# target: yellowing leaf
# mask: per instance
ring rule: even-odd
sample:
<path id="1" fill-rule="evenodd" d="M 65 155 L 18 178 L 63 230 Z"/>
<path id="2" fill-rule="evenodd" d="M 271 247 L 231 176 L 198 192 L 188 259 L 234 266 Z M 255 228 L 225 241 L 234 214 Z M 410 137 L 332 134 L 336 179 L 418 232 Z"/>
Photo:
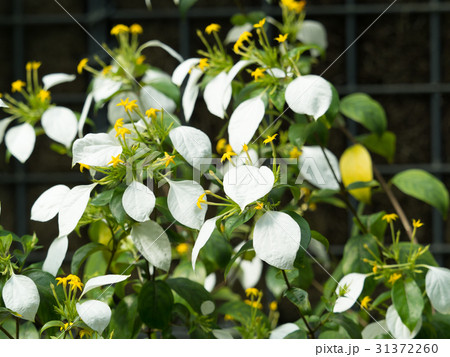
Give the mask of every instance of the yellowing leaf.
<path id="1" fill-rule="evenodd" d="M 346 187 L 355 182 L 365 182 L 373 180 L 372 162 L 371 157 L 366 148 L 359 144 L 357 144 L 347 149 L 346 149 L 340 159 L 340 169 L 344 186 Z M 348 192 L 358 200 L 366 203 L 370 203 L 371 197 L 371 190 L 369 186 L 365 188 L 360 188 L 351 190 Z"/>

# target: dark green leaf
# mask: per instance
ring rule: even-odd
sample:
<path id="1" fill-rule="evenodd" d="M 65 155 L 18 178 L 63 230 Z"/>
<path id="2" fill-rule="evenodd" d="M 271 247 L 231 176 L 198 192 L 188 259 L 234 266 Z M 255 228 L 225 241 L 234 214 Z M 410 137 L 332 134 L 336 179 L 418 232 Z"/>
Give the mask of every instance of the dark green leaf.
<path id="1" fill-rule="evenodd" d="M 360 325 L 356 323 L 349 318 L 347 317 L 343 314 L 334 314 L 330 319 L 331 322 L 335 322 L 339 325 L 339 329 L 343 328 L 348 334 L 352 339 L 360 339 L 362 338 Z"/>
<path id="2" fill-rule="evenodd" d="M 311 306 L 309 300 L 308 293 L 305 291 L 301 289 L 294 287 L 285 291 L 284 296 L 290 300 L 293 304 L 297 306 L 303 315 L 309 315 L 311 312 Z"/>
<path id="3" fill-rule="evenodd" d="M 167 197 L 162 196 L 156 198 L 156 205 L 155 203 L 156 208 L 168 221 L 172 222 L 175 220 L 170 212 L 169 208 L 168 210 Z"/>
<path id="4" fill-rule="evenodd" d="M 391 298 L 391 291 L 386 291 L 379 295 L 371 304 L 372 308 L 374 308 L 383 303 L 386 301 Z"/>
<path id="5" fill-rule="evenodd" d="M 363 188 L 370 187 L 378 187 L 379 185 L 378 181 L 374 180 L 370 180 L 372 181 L 358 181 L 354 182 L 347 186 L 347 190 L 350 191 L 350 190 Z"/>
<path id="6" fill-rule="evenodd" d="M 393 177 L 392 182 L 400 191 L 415 198 L 423 201 L 431 205 L 439 210 L 445 219 L 447 216 L 449 201 L 449 194 L 444 184 L 434 176 L 424 170 L 414 169 L 410 169 L 397 174 Z"/>
<path id="7" fill-rule="evenodd" d="M 323 235 L 316 231 L 312 230 L 311 233 L 311 237 L 325 246 L 325 247 L 328 252 L 329 246 L 329 241 Z"/>
<path id="8" fill-rule="evenodd" d="M 396 138 L 395 134 L 389 131 L 385 131 L 381 136 L 374 133 L 361 135 L 355 138 L 371 151 L 382 156 L 387 159 L 388 163 L 392 163 L 394 159 L 396 148 Z"/>
<path id="9" fill-rule="evenodd" d="M 212 301 L 212 298 L 208 291 L 201 285 L 198 283 L 185 278 L 173 278 L 165 281 L 170 287 L 173 290 L 189 304 L 192 308 L 192 309 L 198 313 L 201 313 L 201 305 L 206 301 Z"/>
<path id="10" fill-rule="evenodd" d="M 96 196 L 91 200 L 90 204 L 94 206 L 103 206 L 109 204 L 113 196 L 114 192 L 114 190 L 112 189 L 110 190 L 109 190 L 102 192 Z"/>
<path id="11" fill-rule="evenodd" d="M 164 281 L 147 281 L 142 287 L 138 299 L 138 310 L 140 318 L 148 327 L 152 328 L 163 329 L 167 327 L 170 321 L 174 300 L 172 292 L 169 286 Z"/>
<path id="12" fill-rule="evenodd" d="M 229 272 L 229 271 L 234 263 L 241 255 L 250 250 L 253 250 L 253 242 L 254 241 L 250 240 L 246 242 L 240 249 L 232 258 L 229 262 L 225 269 L 224 276 L 225 281 L 227 276 Z"/>
<path id="13" fill-rule="evenodd" d="M 387 227 L 387 222 L 381 218 L 387 213 L 383 211 L 380 212 L 369 215 L 361 215 L 360 218 L 362 222 L 367 228 L 369 232 L 375 236 L 382 242 L 384 239 L 385 232 Z"/>
<path id="14" fill-rule="evenodd" d="M 169 80 L 164 79 L 160 79 L 156 80 L 153 80 L 148 84 L 171 99 L 176 103 L 179 104 L 180 100 L 180 91 L 178 87 L 173 83 Z"/>
<path id="15" fill-rule="evenodd" d="M 254 209 L 250 209 L 240 214 L 236 214 L 226 219 L 225 224 L 224 222 L 225 230 L 224 232 L 230 239 L 232 232 L 243 224 L 249 221 L 254 215 L 256 211 Z"/>
<path id="16" fill-rule="evenodd" d="M 110 209 L 112 214 L 119 224 L 124 224 L 126 217 L 127 216 L 122 204 L 122 197 L 125 190 L 125 188 L 120 186 L 115 189 L 115 190 L 109 206 Z"/>
<path id="17" fill-rule="evenodd" d="M 229 242 L 224 238 L 222 234 L 215 230 L 208 241 L 202 249 L 200 253 L 201 259 L 204 263 L 207 268 L 208 272 L 212 272 L 220 269 L 224 269 L 230 261 L 232 253 L 232 248 Z"/>
<path id="18" fill-rule="evenodd" d="M 72 274 L 78 274 L 79 269 L 85 260 L 91 255 L 96 252 L 101 251 L 108 251 L 107 247 L 105 245 L 98 243 L 92 242 L 82 246 L 76 250 L 73 256 L 71 264 L 71 270 Z"/>
<path id="19" fill-rule="evenodd" d="M 138 299 L 136 295 L 128 295 L 122 300 L 112 312 L 111 323 L 110 321 L 109 329 L 111 332 L 114 331 L 113 338 L 120 339 L 129 339 L 136 338 L 141 326 L 141 321 L 138 314 Z"/>
<path id="20" fill-rule="evenodd" d="M 351 273 L 367 273 L 371 272 L 371 266 L 363 261 L 365 259 L 373 260 L 373 257 L 365 247 L 365 244 L 375 255 L 375 256 L 379 257 L 378 247 L 376 241 L 372 235 L 368 234 L 366 235 L 354 236 L 347 242 L 344 248 L 343 261 L 342 259 L 343 264 L 342 268 L 344 275 Z"/>
<path id="21" fill-rule="evenodd" d="M 328 125 L 332 125 L 335 119 L 339 112 L 340 101 L 339 100 L 339 95 L 335 87 L 330 83 L 329 83 L 332 90 L 332 100 L 330 106 L 327 111 L 324 115 L 325 120 L 330 124 Z"/>
<path id="22" fill-rule="evenodd" d="M 392 301 L 403 323 L 408 327 L 410 331 L 413 331 L 421 317 L 424 306 L 424 302 L 421 291 L 413 279 L 409 277 L 405 279 L 400 279 L 395 282 L 392 289 Z"/>
<path id="23" fill-rule="evenodd" d="M 412 251 L 414 251 L 420 248 L 424 248 L 423 246 L 418 244 L 414 244 L 407 242 L 400 242 L 398 245 L 400 251 L 399 258 L 399 263 L 403 264 L 408 262 L 408 256 L 411 250 L 410 245 L 412 244 Z M 428 250 L 427 252 L 423 253 L 416 261 L 417 264 L 423 264 L 433 266 L 439 266 L 433 256 Z"/>
<path id="24" fill-rule="evenodd" d="M 252 308 L 248 305 L 241 301 L 231 301 L 224 304 L 218 309 L 218 313 L 225 315 L 225 314 L 229 315 L 236 321 L 246 325 L 246 324 L 250 323 L 252 314 Z M 268 324 L 267 318 L 260 310 L 256 310 L 256 316 L 260 318 L 263 326 Z"/>
<path id="25" fill-rule="evenodd" d="M 290 333 L 283 338 L 285 339 L 307 339 L 307 333 L 303 330 L 300 329 Z"/>
<path id="26" fill-rule="evenodd" d="M 53 320 L 43 324 L 45 325 L 41 328 L 40 333 L 42 336 L 42 333 L 46 330 L 50 328 L 56 327 L 60 328 L 64 326 L 64 324 L 62 321 L 58 320 Z"/>

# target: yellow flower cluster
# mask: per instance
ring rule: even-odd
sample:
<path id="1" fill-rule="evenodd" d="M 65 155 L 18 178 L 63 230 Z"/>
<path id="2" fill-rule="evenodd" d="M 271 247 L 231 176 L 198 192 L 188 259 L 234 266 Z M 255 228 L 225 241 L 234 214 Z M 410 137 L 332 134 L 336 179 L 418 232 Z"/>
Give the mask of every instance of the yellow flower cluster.
<path id="1" fill-rule="evenodd" d="M 116 106 L 122 106 L 124 107 L 126 112 L 133 112 L 134 109 L 139 107 L 138 106 L 137 103 L 136 105 L 137 100 L 134 100 L 130 101 L 129 98 L 126 98 L 125 102 L 122 98 L 120 101 Z"/>
<path id="2" fill-rule="evenodd" d="M 205 32 L 209 35 L 214 32 L 218 32 L 220 30 L 221 26 L 219 25 L 220 24 L 212 23 L 205 28 Z"/>
<path id="3" fill-rule="evenodd" d="M 264 73 L 265 69 L 263 68 L 256 68 L 252 73 L 251 71 L 251 76 L 254 77 L 255 82 L 257 82 L 259 78 L 263 78 L 265 75 Z"/>
<path id="4" fill-rule="evenodd" d="M 394 213 L 390 214 L 385 214 L 382 218 L 382 220 L 384 220 L 388 223 L 395 221 L 398 217 L 398 215 Z"/>
<path id="5" fill-rule="evenodd" d="M 121 136 L 122 136 L 122 139 L 125 139 L 125 135 L 130 134 L 131 134 L 131 131 L 128 129 L 123 127 L 124 118 L 121 118 L 117 120 L 114 126 L 114 128 L 116 132 L 116 137 Z"/>
<path id="6" fill-rule="evenodd" d="M 84 284 L 83 284 L 78 276 L 71 274 L 67 275 L 69 276 L 63 277 L 57 277 L 56 280 L 58 281 L 57 285 L 58 285 L 62 284 L 65 289 L 68 283 L 72 291 L 77 289 L 77 288 L 81 291 Z"/>
<path id="7" fill-rule="evenodd" d="M 12 93 L 17 92 L 21 92 L 23 88 L 26 84 L 24 81 L 20 80 L 17 80 L 13 82 L 12 81 L 11 88 Z"/>
<path id="8" fill-rule="evenodd" d="M 234 45 L 233 49 L 235 53 L 238 53 L 240 48 L 242 47 L 245 41 L 249 42 L 250 37 L 252 37 L 252 35 L 250 32 L 246 31 L 244 31 Z"/>
<path id="9" fill-rule="evenodd" d="M 281 5 L 284 5 L 289 11 L 293 11 L 297 13 L 301 13 L 306 5 L 306 1 L 285 0 L 281 0 Z"/>

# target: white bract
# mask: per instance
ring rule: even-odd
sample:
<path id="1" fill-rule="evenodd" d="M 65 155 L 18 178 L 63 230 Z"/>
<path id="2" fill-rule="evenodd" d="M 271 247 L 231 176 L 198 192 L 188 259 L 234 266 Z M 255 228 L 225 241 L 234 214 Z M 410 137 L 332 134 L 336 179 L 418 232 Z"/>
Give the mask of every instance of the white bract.
<path id="1" fill-rule="evenodd" d="M 133 181 L 127 188 L 124 193 L 122 197 L 122 204 L 125 211 L 130 217 L 139 222 L 147 221 L 155 206 L 156 200 L 154 193 L 146 186 L 139 182 Z"/>
<path id="2" fill-rule="evenodd" d="M 198 198 L 205 193 L 201 185 L 194 181 L 187 180 L 183 181 L 167 181 L 170 185 L 167 201 L 169 210 L 175 219 L 182 224 L 190 228 L 196 229 L 200 229 L 204 221 L 207 209 L 207 205 L 203 203 L 199 204 L 202 208 L 201 210 L 197 205 Z M 206 201 L 206 196 L 204 198 Z"/>
<path id="3" fill-rule="evenodd" d="M 119 141 L 115 139 L 113 134 L 100 133 L 98 134 L 87 134 L 84 138 L 78 139 L 74 142 L 72 150 L 73 156 L 72 165 L 79 163 L 91 166 L 107 166 L 112 158 L 122 153 L 122 147 Z"/>
<path id="4" fill-rule="evenodd" d="M 150 40 L 140 46 L 137 51 L 138 53 L 142 52 L 145 48 L 154 47 L 158 47 L 164 50 L 174 58 L 180 62 L 183 62 L 183 59 L 181 55 L 169 46 L 165 44 L 158 40 Z"/>
<path id="5" fill-rule="evenodd" d="M 229 141 L 234 152 L 239 153 L 241 152 L 244 144 L 248 144 L 251 140 L 259 126 L 265 114 L 265 105 L 260 96 L 242 102 L 238 107 L 237 107 L 231 116 L 228 127 Z"/>
<path id="6" fill-rule="evenodd" d="M 299 226 L 294 219 L 285 213 L 281 212 L 277 212 L 267 211 L 256 223 L 253 234 L 253 245 L 256 254 L 260 259 L 273 266 L 280 269 L 292 269 L 295 258 L 301 242 L 301 231 Z"/>
<path id="7" fill-rule="evenodd" d="M 154 108 L 160 110 L 164 110 L 165 112 L 172 113 L 175 111 L 177 106 L 174 100 L 170 98 L 150 85 L 146 85 L 141 89 L 140 96 L 141 101 L 144 108 Z"/>
<path id="8" fill-rule="evenodd" d="M 77 119 L 74 113 L 70 109 L 63 107 L 52 107 L 44 112 L 42 116 L 41 123 L 44 130 L 48 137 L 49 137 L 55 141 L 64 145 L 68 148 L 70 147 L 77 133 L 78 125 Z"/>
<path id="9" fill-rule="evenodd" d="M 52 73 L 54 74 L 49 74 L 42 77 L 42 81 L 44 85 L 44 90 L 47 90 L 56 85 L 68 82 L 72 82 L 76 77 L 77 76 L 73 75 L 62 73 Z"/>
<path id="10" fill-rule="evenodd" d="M 199 91 L 199 86 L 198 82 L 203 74 L 201 70 L 197 68 L 193 68 L 191 71 L 185 90 L 182 97 L 182 102 L 183 110 L 186 122 L 189 122 L 193 112 L 198 95 Z"/>
<path id="11" fill-rule="evenodd" d="M 242 165 L 242 166 L 230 168 L 224 176 L 223 184 L 225 193 L 235 202 L 236 202 L 243 211 L 247 205 L 263 197 L 270 192 L 273 187 L 275 178 L 272 171 L 268 168 L 264 166 L 260 168 L 254 166 Z"/>
<path id="12" fill-rule="evenodd" d="M 3 102 L 4 101 L 0 99 L 0 108 L 8 108 L 8 106 Z"/>
<path id="13" fill-rule="evenodd" d="M 23 123 L 12 128 L 8 130 L 5 136 L 5 142 L 6 146 L 10 152 L 16 159 L 22 163 L 25 163 L 30 156 L 33 151 L 35 143 L 36 137 L 34 129 L 29 123 Z"/>
<path id="14" fill-rule="evenodd" d="M 138 100 L 139 98 L 134 92 L 128 91 L 124 91 L 126 92 L 121 92 L 116 95 L 109 101 L 107 114 L 109 123 L 113 126 L 117 120 L 123 118 L 124 122 L 128 122 L 129 118 L 123 106 L 118 106 L 117 104 L 121 103 L 121 100 L 125 101 L 128 97 L 129 101 Z M 135 122 L 140 120 L 139 115 L 134 111 L 128 113 Z"/>
<path id="15" fill-rule="evenodd" d="M 426 292 L 428 296 L 433 307 L 439 312 L 443 314 L 450 314 L 450 270 L 446 268 L 438 267 L 432 267 L 430 266 L 426 276 Z"/>
<path id="16" fill-rule="evenodd" d="M 300 176 L 302 177 L 317 187 L 323 189 L 339 190 L 339 184 L 336 180 L 336 178 L 341 182 L 341 177 L 338 160 L 334 154 L 325 148 L 326 158 L 320 146 L 302 146 L 302 153 L 299 159 Z M 333 170 L 329 167 L 328 161 L 329 161 Z"/>
<path id="17" fill-rule="evenodd" d="M 232 92 L 230 84 L 228 80 L 228 76 L 225 72 L 221 72 L 208 83 L 205 88 L 203 96 L 208 109 L 210 113 L 217 116 L 223 120 L 225 116 L 225 111 L 230 101 Z"/>
<path id="18" fill-rule="evenodd" d="M 189 58 L 178 65 L 175 69 L 172 75 L 172 82 L 178 86 L 181 86 L 185 78 L 194 67 L 200 62 L 200 58 Z"/>
<path id="19" fill-rule="evenodd" d="M 215 228 L 216 220 L 217 222 L 218 217 L 213 217 L 215 218 L 208 219 L 202 226 L 200 230 L 194 245 L 192 252 L 192 258 L 191 258 L 193 270 L 195 271 L 195 264 L 200 250 L 207 242 L 211 236 Z"/>
<path id="20" fill-rule="evenodd" d="M 2 291 L 2 297 L 6 307 L 16 313 L 20 314 L 23 319 L 33 321 L 39 307 L 40 299 L 38 290 L 33 280 L 23 275 L 12 274 L 9 280 L 5 284 Z"/>
<path id="21" fill-rule="evenodd" d="M 47 190 L 41 194 L 32 207 L 31 212 L 31 219 L 35 221 L 45 222 L 51 219 L 57 215 L 66 196 L 70 190 L 70 188 L 64 185 L 56 185 Z"/>
<path id="22" fill-rule="evenodd" d="M 111 316 L 111 310 L 107 304 L 103 302 L 96 300 L 89 300 L 83 303 L 76 303 L 76 309 L 80 317 L 85 324 L 97 332 L 101 335 L 110 322 Z"/>
<path id="23" fill-rule="evenodd" d="M 163 229 L 155 222 L 150 220 L 143 223 L 134 224 L 131 233 L 131 237 L 136 247 L 139 251 L 150 264 L 165 271 L 168 271 L 170 267 L 171 257 L 171 246 L 167 235 Z"/>
<path id="24" fill-rule="evenodd" d="M 339 313 L 343 312 L 349 309 L 355 304 L 361 293 L 363 289 L 366 275 L 358 273 L 350 273 L 343 277 L 339 282 L 335 292 L 338 296 L 334 307 L 332 312 Z"/>
<path id="25" fill-rule="evenodd" d="M 92 92 L 87 95 L 87 96 L 84 104 L 82 110 L 79 120 L 78 125 L 78 135 L 81 139 L 83 136 L 83 131 L 84 125 L 88 115 L 90 107 L 92 103 L 93 99 L 93 94 Z"/>
<path id="26" fill-rule="evenodd" d="M 97 102 L 103 101 L 107 99 L 113 95 L 119 90 L 122 85 L 122 81 L 116 81 L 112 79 L 102 76 L 97 76 L 93 81 L 93 87 L 92 91 L 94 100 Z"/>
<path id="27" fill-rule="evenodd" d="M 413 339 L 417 335 L 420 330 L 422 326 L 422 319 L 421 317 L 416 326 L 412 332 L 411 332 L 406 325 L 404 325 L 397 311 L 393 305 L 387 309 L 386 316 L 386 323 L 389 330 L 393 337 L 397 339 Z"/>
<path id="28" fill-rule="evenodd" d="M 304 20 L 301 27 L 300 31 L 296 35 L 297 39 L 305 44 L 310 44 L 316 45 L 324 50 L 328 47 L 327 35 L 325 27 L 319 22 L 311 20 Z M 320 54 L 316 49 L 312 49 L 311 54 L 316 57 Z"/>
<path id="29" fill-rule="evenodd" d="M 386 334 L 390 334 L 387 325 L 386 320 L 378 320 L 378 321 L 368 324 L 361 332 L 363 340 L 364 339 L 374 339 Z"/>
<path id="30" fill-rule="evenodd" d="M 66 255 L 68 248 L 68 236 L 62 236 L 55 239 L 50 246 L 45 260 L 43 264 L 42 270 L 51 274 L 54 276 L 57 276 L 58 271 L 62 264 Z"/>
<path id="31" fill-rule="evenodd" d="M 211 142 L 208 136 L 200 130 L 192 127 L 184 126 L 180 126 L 169 131 L 169 135 L 174 147 L 189 164 L 195 168 L 200 169 L 200 164 L 208 165 L 210 164 L 212 153 Z"/>
<path id="32" fill-rule="evenodd" d="M 245 24 L 237 26 L 233 26 L 228 32 L 224 41 L 225 44 L 233 43 L 237 41 L 241 35 L 243 33 L 247 31 L 250 32 L 253 28 L 253 24 L 247 23 L 245 23 Z"/>
<path id="33" fill-rule="evenodd" d="M 293 332 L 294 332 L 300 329 L 299 328 L 296 324 L 292 323 L 287 323 L 277 327 L 273 330 L 272 331 L 269 338 L 272 339 L 283 339 L 288 335 Z"/>
<path id="34" fill-rule="evenodd" d="M 259 281 L 261 277 L 263 269 L 263 261 L 256 256 L 251 260 L 252 261 L 241 259 L 240 258 L 235 262 L 239 265 L 240 269 L 238 274 L 238 278 L 244 290 L 255 287 Z"/>
<path id="35" fill-rule="evenodd" d="M 14 119 L 13 117 L 9 117 L 2 120 L 0 120 L 0 145 L 3 141 L 4 134 L 8 126 Z"/>
<path id="36" fill-rule="evenodd" d="M 110 285 L 121 282 L 127 279 L 130 275 L 120 275 L 111 274 L 107 275 L 99 276 L 89 279 L 85 285 L 82 293 L 80 297 L 80 298 L 89 291 L 102 286 L 106 285 Z"/>
<path id="37" fill-rule="evenodd" d="M 316 120 L 323 115 L 324 115 L 330 106 L 332 98 L 332 90 L 328 81 L 317 75 L 306 75 L 297 78 L 294 80 L 287 86 L 285 94 L 285 99 L 292 111 L 299 114 L 304 114 L 312 116 Z"/>

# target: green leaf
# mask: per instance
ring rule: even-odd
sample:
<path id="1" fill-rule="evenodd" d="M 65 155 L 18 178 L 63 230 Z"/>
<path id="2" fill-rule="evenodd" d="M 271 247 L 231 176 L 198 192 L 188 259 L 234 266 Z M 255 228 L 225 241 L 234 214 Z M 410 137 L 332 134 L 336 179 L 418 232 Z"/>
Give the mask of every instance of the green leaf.
<path id="1" fill-rule="evenodd" d="M 398 246 L 399 250 L 399 264 L 403 264 L 408 262 L 408 258 L 410 251 L 414 252 L 420 248 L 424 249 L 424 246 L 407 242 L 399 242 Z M 438 265 L 432 254 L 428 250 L 416 260 L 416 264 L 421 264 L 433 266 L 438 266 Z M 412 250 L 411 246 L 412 244 Z"/>
<path id="2" fill-rule="evenodd" d="M 285 104 L 285 94 L 284 96 L 285 88 L 283 87 L 279 87 L 274 90 L 272 94 L 269 94 L 269 96 L 270 100 L 275 107 L 280 113 L 283 112 Z M 271 93 L 270 90 L 269 93 Z"/>
<path id="3" fill-rule="evenodd" d="M 105 245 L 98 243 L 92 242 L 82 246 L 76 250 L 73 256 L 71 264 L 71 272 L 76 275 L 84 261 L 91 255 L 96 252 L 101 251 L 108 251 L 107 247 Z"/>
<path id="4" fill-rule="evenodd" d="M 409 278 L 397 280 L 393 286 L 392 291 L 392 297 L 393 303 L 403 323 L 407 326 L 410 331 L 413 331 L 417 324 L 421 318 L 424 306 L 424 302 L 421 291 L 420 289 L 412 278 L 408 277 Z"/>
<path id="5" fill-rule="evenodd" d="M 339 112 L 340 101 L 339 100 L 339 95 L 335 87 L 330 83 L 330 86 L 332 90 L 332 100 L 330 106 L 327 111 L 324 115 L 325 120 L 327 121 L 329 125 L 332 125 L 335 119 Z"/>
<path id="6" fill-rule="evenodd" d="M 311 313 L 311 306 L 309 300 L 308 294 L 306 291 L 299 288 L 294 287 L 289 289 L 284 292 L 284 296 L 290 300 L 293 304 L 297 306 L 300 311 L 303 315 L 307 315 Z"/>
<path id="7" fill-rule="evenodd" d="M 232 253 L 233 253 L 232 248 L 228 240 L 219 232 L 215 230 L 208 241 L 202 249 L 200 253 L 201 259 L 207 268 L 208 272 L 212 272 L 220 269 L 224 269 L 230 261 Z M 192 267 L 189 268 L 192 270 Z"/>
<path id="8" fill-rule="evenodd" d="M 13 315 L 12 311 L 4 307 L 0 307 L 0 325 L 6 319 Z"/>
<path id="9" fill-rule="evenodd" d="M 329 321 L 337 323 L 339 326 L 339 332 L 342 327 L 350 337 L 350 338 L 355 339 L 360 339 L 362 338 L 360 325 L 354 322 L 354 321 L 343 314 L 336 314 L 331 317 Z"/>
<path id="10" fill-rule="evenodd" d="M 109 331 L 114 331 L 113 338 L 120 339 L 129 339 L 136 338 L 139 331 L 142 323 L 139 317 L 138 312 L 138 299 L 136 295 L 128 295 L 122 300 L 112 312 L 112 315 L 109 327 Z"/>
<path id="11" fill-rule="evenodd" d="M 179 9 L 182 16 L 183 17 L 185 17 L 187 12 L 198 0 L 180 0 L 179 5 Z"/>
<path id="12" fill-rule="evenodd" d="M 40 336 L 46 330 L 50 328 L 57 327 L 61 328 L 62 326 L 63 328 L 64 324 L 62 321 L 58 320 L 53 320 L 44 324 L 40 331 Z"/>
<path id="13" fill-rule="evenodd" d="M 165 217 L 167 221 L 171 222 L 175 221 L 175 220 L 170 212 L 169 208 L 168 210 L 167 197 L 161 196 L 162 197 L 157 197 L 156 200 L 155 206 L 158 211 Z"/>
<path id="14" fill-rule="evenodd" d="M 109 204 L 113 196 L 114 192 L 114 190 L 112 189 L 110 190 L 104 191 L 99 194 L 92 199 L 90 203 L 91 205 L 96 206 L 103 206 Z"/>
<path id="15" fill-rule="evenodd" d="M 323 235 L 316 231 L 312 230 L 311 233 L 311 237 L 325 246 L 325 247 L 328 252 L 329 246 L 329 241 Z"/>
<path id="16" fill-rule="evenodd" d="M 366 235 L 360 235 L 352 237 L 346 244 L 344 248 L 344 252 L 342 261 L 343 263 L 342 269 L 345 276 L 346 275 L 352 273 L 367 273 L 371 272 L 371 266 L 362 260 L 367 259 L 373 260 L 373 256 L 369 252 L 364 246 L 366 245 L 375 255 L 375 256 L 379 257 L 378 247 L 376 242 L 372 235 L 368 234 Z"/>
<path id="17" fill-rule="evenodd" d="M 355 93 L 347 96 L 342 99 L 340 105 L 340 110 L 343 115 L 361 124 L 369 130 L 381 136 L 387 127 L 387 122 L 385 112 L 382 106 L 376 101 L 366 94 L 362 93 Z"/>
<path id="18" fill-rule="evenodd" d="M 127 216 L 122 204 L 122 197 L 125 190 L 125 188 L 121 186 L 117 186 L 115 190 L 111 200 L 109 204 L 109 208 L 110 208 L 112 214 L 119 224 L 123 225 Z"/>
<path id="19" fill-rule="evenodd" d="M 305 254 L 306 250 L 308 249 L 311 238 L 311 232 L 310 227 L 307 221 L 301 216 L 295 212 L 293 211 L 283 211 L 287 214 L 296 221 L 296 222 L 299 226 L 301 231 L 301 238 L 300 247 L 298 251 L 302 254 Z"/>
<path id="20" fill-rule="evenodd" d="M 265 280 L 267 287 L 274 296 L 278 299 L 282 296 L 283 292 L 287 289 L 286 284 L 280 271 L 280 270 L 274 267 L 270 266 L 269 265 L 265 275 Z"/>
<path id="21" fill-rule="evenodd" d="M 307 335 L 306 331 L 300 329 L 290 333 L 283 338 L 285 339 L 307 339 Z"/>
<path id="22" fill-rule="evenodd" d="M 356 139 L 365 146 L 369 150 L 386 158 L 389 163 L 392 163 L 394 159 L 396 148 L 396 135 L 389 131 L 385 131 L 381 136 L 375 133 L 369 134 L 359 135 Z"/>
<path id="23" fill-rule="evenodd" d="M 371 304 L 372 308 L 374 308 L 391 298 L 391 291 L 385 291 L 376 298 Z"/>
<path id="24" fill-rule="evenodd" d="M 385 210 L 380 212 L 369 215 L 361 215 L 360 218 L 362 222 L 367 228 L 369 232 L 375 236 L 382 242 L 384 239 L 385 232 L 388 225 L 386 221 L 381 218 L 386 214 Z"/>
<path id="25" fill-rule="evenodd" d="M 321 53 L 320 54 L 322 57 L 324 54 L 324 49 L 319 46 L 313 44 L 309 44 L 307 45 L 302 45 L 298 46 L 293 49 L 288 51 L 283 57 L 290 58 L 294 60 L 295 61 L 305 52 L 314 49 Z"/>
<path id="26" fill-rule="evenodd" d="M 225 229 L 224 233 L 226 234 L 228 238 L 230 238 L 233 231 L 239 227 L 243 224 L 247 222 L 254 216 L 256 211 L 252 209 L 250 209 L 240 214 L 236 214 L 226 219 L 225 224 L 224 222 Z"/>
<path id="27" fill-rule="evenodd" d="M 246 242 L 240 249 L 232 258 L 229 262 L 225 269 L 224 276 L 225 281 L 226 279 L 226 278 L 231 268 L 234 263 L 241 255 L 250 250 L 253 250 L 253 242 L 254 241 L 250 240 Z"/>
<path id="28" fill-rule="evenodd" d="M 174 298 L 170 288 L 164 281 L 147 281 L 142 287 L 138 299 L 138 310 L 140 318 L 148 327 L 152 328 L 163 329 L 167 327 L 170 321 L 172 309 L 174 304 Z"/>
<path id="29" fill-rule="evenodd" d="M 415 198 L 423 201 L 431 205 L 439 210 L 445 219 L 447 216 L 449 201 L 449 194 L 444 184 L 434 176 L 424 170 L 416 169 L 410 169 L 397 174 L 392 179 L 392 183 L 402 192 Z"/>
<path id="30" fill-rule="evenodd" d="M 378 187 L 379 185 L 378 181 L 374 180 L 370 180 L 372 181 L 358 181 L 354 182 L 347 186 L 347 190 L 350 191 L 350 190 L 363 188 L 370 187 Z"/>
<path id="31" fill-rule="evenodd" d="M 206 301 L 212 301 L 212 298 L 208 291 L 201 285 L 198 283 L 185 278 L 174 278 L 166 280 L 166 282 L 172 290 L 173 290 L 181 297 L 191 306 L 194 311 L 201 314 L 201 305 Z"/>
<path id="32" fill-rule="evenodd" d="M 218 309 L 218 313 L 225 315 L 226 314 L 231 316 L 235 321 L 239 322 L 244 325 L 250 323 L 252 316 L 252 308 L 248 305 L 241 301 L 231 301 L 224 304 Z M 265 324 L 266 328 L 268 323 L 266 316 L 260 310 L 256 310 L 256 317 L 261 319 L 261 326 L 262 328 Z"/>
<path id="33" fill-rule="evenodd" d="M 171 99 L 179 105 L 180 101 L 180 90 L 175 84 L 168 80 L 164 79 L 155 79 L 157 80 L 153 80 L 148 84 Z"/>

